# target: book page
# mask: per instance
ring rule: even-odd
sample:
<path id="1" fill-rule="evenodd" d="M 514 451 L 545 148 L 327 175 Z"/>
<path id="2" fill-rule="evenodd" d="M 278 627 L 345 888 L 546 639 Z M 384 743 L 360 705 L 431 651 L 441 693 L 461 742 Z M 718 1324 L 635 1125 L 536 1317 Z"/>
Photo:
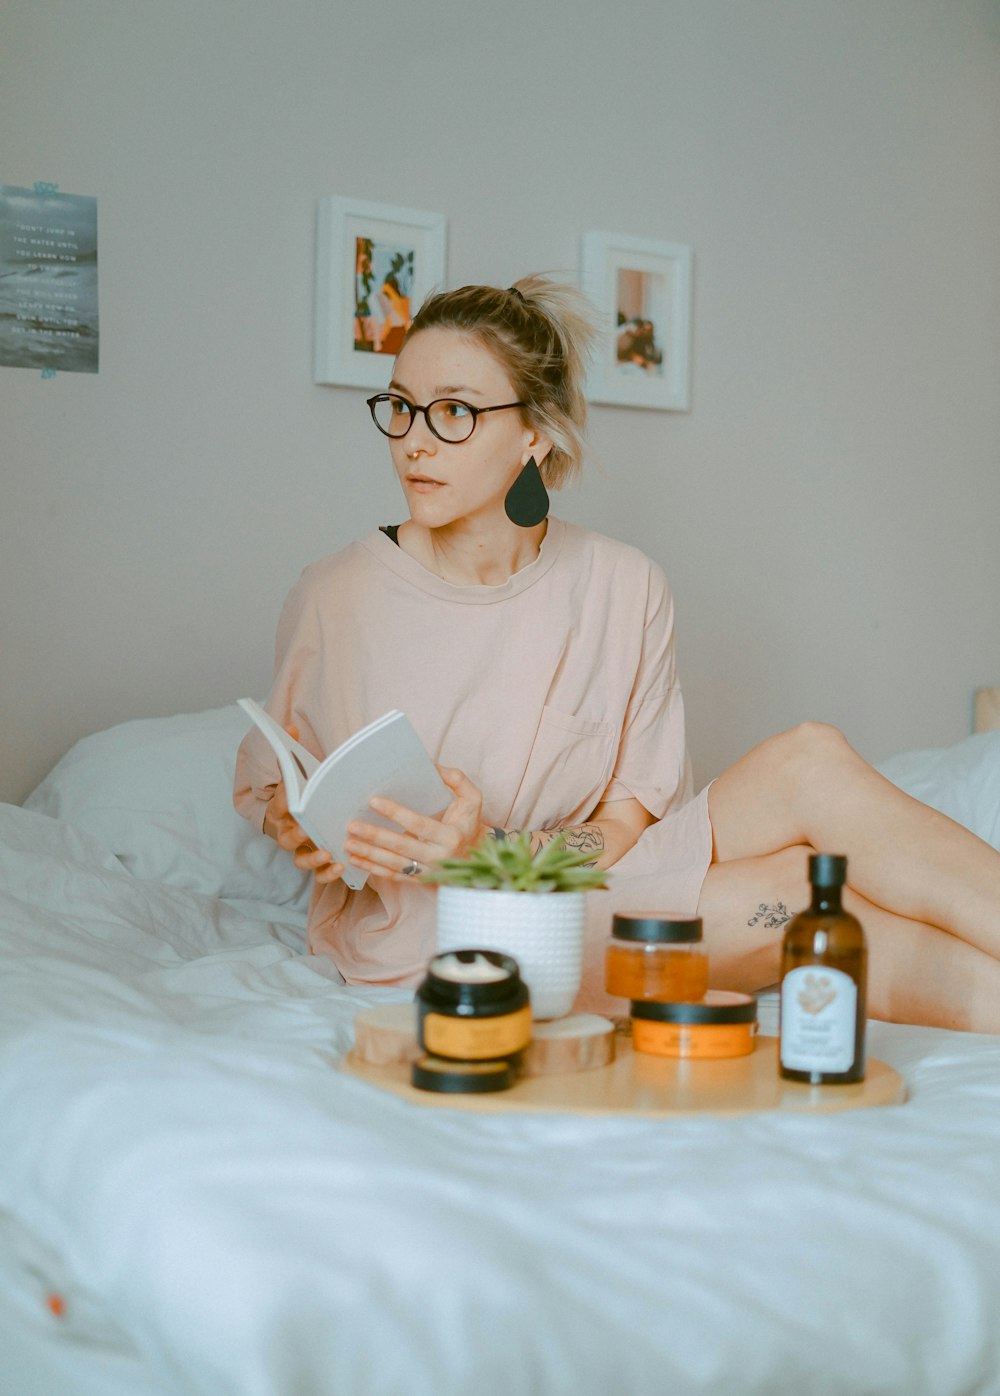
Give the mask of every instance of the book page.
<path id="1" fill-rule="evenodd" d="M 289 811 L 316 846 L 326 850 L 344 867 L 343 881 L 353 890 L 359 890 L 367 882 L 367 874 L 349 865 L 344 848 L 347 825 L 357 818 L 389 827 L 397 827 L 370 808 L 369 801 L 373 795 L 382 795 L 428 816 L 442 812 L 453 798 L 405 713 L 392 709 L 356 733 L 321 761 L 295 740 L 253 699 L 238 699 L 239 704 L 267 738 L 276 755 L 286 787 Z"/>
<path id="2" fill-rule="evenodd" d="M 276 755 L 285 785 L 290 810 L 293 802 L 300 801 L 307 781 L 320 765 L 320 761 L 290 736 L 270 714 L 252 699 L 243 698 L 238 700 L 238 704 L 250 717 L 269 742 Z"/>
<path id="3" fill-rule="evenodd" d="M 317 844 L 330 851 L 345 868 L 344 881 L 352 888 L 363 886 L 367 876 L 349 865 L 343 849 L 348 823 L 357 818 L 388 827 L 397 827 L 371 809 L 368 801 L 375 795 L 384 796 L 428 816 L 444 811 L 453 795 L 444 783 L 409 720 L 400 712 L 391 712 L 359 733 L 326 758 L 306 789 L 299 809 L 292 811 Z"/>

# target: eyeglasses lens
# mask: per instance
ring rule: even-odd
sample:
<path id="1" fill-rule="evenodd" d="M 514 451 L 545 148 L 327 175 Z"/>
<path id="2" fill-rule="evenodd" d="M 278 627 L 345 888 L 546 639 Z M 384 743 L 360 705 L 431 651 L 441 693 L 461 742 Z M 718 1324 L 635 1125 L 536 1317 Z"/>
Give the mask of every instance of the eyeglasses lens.
<path id="1" fill-rule="evenodd" d="M 428 410 L 431 426 L 438 436 L 446 441 L 455 443 L 465 441 L 471 434 L 475 425 L 475 414 L 466 403 L 454 400 L 439 400 L 430 405 Z"/>
<path id="2" fill-rule="evenodd" d="M 375 400 L 372 406 L 374 418 L 380 429 L 390 436 L 396 437 L 404 435 L 410 426 L 411 416 L 409 405 L 404 399 L 394 396 L 382 396 Z"/>
<path id="3" fill-rule="evenodd" d="M 454 400 L 440 399 L 428 406 L 427 413 L 430 427 L 440 439 L 453 443 L 462 442 L 470 436 L 475 426 L 475 414 L 467 404 Z M 376 422 L 380 429 L 391 437 L 402 437 L 409 429 L 415 410 L 407 400 L 395 395 L 384 395 L 374 403 L 374 414 Z"/>

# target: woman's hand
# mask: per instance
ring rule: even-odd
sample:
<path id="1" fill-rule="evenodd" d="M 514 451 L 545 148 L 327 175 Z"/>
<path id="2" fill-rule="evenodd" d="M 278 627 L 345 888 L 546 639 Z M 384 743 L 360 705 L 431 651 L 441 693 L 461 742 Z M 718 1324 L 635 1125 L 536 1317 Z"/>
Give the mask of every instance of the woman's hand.
<path id="1" fill-rule="evenodd" d="M 399 829 L 354 820 L 349 826 L 345 849 L 353 865 L 368 873 L 400 879 L 411 875 L 444 858 L 462 856 L 488 832 L 482 818 L 482 794 L 463 772 L 455 768 L 438 767 L 439 774 L 454 795 L 446 811 L 438 818 L 419 814 L 391 800 L 373 796 L 370 805 L 377 813 L 393 821 Z"/>
<path id="2" fill-rule="evenodd" d="M 266 809 L 262 827 L 264 833 L 272 838 L 284 849 L 292 854 L 295 865 L 305 871 L 312 872 L 317 880 L 322 883 L 337 881 L 343 874 L 343 865 L 335 861 L 330 851 L 318 848 L 289 812 L 285 785 L 283 779 L 277 785 Z M 299 739 L 298 729 L 293 726 L 285 728 L 295 740 Z"/>

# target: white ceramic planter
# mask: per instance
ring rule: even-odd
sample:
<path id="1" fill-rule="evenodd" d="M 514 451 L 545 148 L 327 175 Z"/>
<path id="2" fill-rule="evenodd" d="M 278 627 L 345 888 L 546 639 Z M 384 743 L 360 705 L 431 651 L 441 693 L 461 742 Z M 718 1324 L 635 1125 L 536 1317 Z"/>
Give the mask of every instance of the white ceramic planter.
<path id="1" fill-rule="evenodd" d="M 469 948 L 496 949 L 514 957 L 530 990 L 533 1018 L 550 1019 L 568 1014 L 581 984 L 585 919 L 585 892 L 535 893 L 472 889 L 441 886 L 437 895 L 437 942 L 439 952 Z"/>

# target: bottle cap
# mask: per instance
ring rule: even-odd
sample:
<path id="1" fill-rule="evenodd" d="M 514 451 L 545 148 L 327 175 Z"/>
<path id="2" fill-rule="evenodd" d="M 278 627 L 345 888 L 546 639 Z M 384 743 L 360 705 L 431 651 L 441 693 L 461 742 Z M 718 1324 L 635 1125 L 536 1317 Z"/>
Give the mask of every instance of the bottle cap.
<path id="1" fill-rule="evenodd" d="M 692 916 L 682 916 L 670 913 L 633 912 L 614 914 L 611 933 L 615 939 L 648 943 L 693 943 L 702 941 L 702 919 Z"/>
<path id="2" fill-rule="evenodd" d="M 813 886 L 824 887 L 838 887 L 843 885 L 846 880 L 847 859 L 845 855 L 815 854 L 809 857 L 809 880 Z"/>

